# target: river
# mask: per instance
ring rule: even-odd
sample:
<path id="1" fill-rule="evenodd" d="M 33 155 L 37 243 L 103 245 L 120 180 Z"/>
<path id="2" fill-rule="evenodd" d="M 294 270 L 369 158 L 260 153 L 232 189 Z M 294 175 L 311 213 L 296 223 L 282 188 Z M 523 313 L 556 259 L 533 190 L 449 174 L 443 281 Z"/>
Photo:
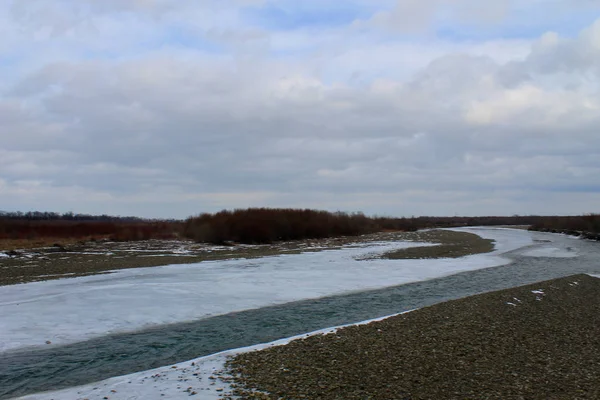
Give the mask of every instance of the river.
<path id="1" fill-rule="evenodd" d="M 379 289 L 293 302 L 206 318 L 194 322 L 166 325 L 138 332 L 105 336 L 77 343 L 48 348 L 8 351 L 0 355 L 0 400 L 46 390 L 53 390 L 97 381 L 111 377 L 171 364 L 229 349 L 267 342 L 327 327 L 351 323 L 422 307 L 452 299 L 580 273 L 600 274 L 600 244 L 561 235 L 532 232 L 533 245 L 511 251 L 501 255 L 511 261 L 506 265 L 463 272 L 444 277 Z"/>

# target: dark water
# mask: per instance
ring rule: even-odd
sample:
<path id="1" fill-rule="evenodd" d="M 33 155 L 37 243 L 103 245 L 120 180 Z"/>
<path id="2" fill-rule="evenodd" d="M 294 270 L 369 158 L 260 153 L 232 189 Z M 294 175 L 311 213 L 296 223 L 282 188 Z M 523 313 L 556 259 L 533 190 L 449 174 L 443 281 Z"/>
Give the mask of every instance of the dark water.
<path id="1" fill-rule="evenodd" d="M 600 244 L 572 239 L 556 235 L 535 234 L 539 238 L 550 239 L 560 246 L 568 246 L 579 253 L 577 258 L 535 258 L 522 256 L 524 249 L 505 254 L 513 261 L 509 265 L 462 273 L 442 278 L 377 290 L 290 303 L 282 305 L 234 313 L 189 323 L 170 325 L 135 333 L 108 336 L 80 343 L 49 349 L 3 353 L 0 360 L 0 399 L 83 384 L 179 362 L 229 349 L 267 342 L 327 327 L 351 323 L 396 313 L 470 295 L 581 273 L 600 274 Z"/>

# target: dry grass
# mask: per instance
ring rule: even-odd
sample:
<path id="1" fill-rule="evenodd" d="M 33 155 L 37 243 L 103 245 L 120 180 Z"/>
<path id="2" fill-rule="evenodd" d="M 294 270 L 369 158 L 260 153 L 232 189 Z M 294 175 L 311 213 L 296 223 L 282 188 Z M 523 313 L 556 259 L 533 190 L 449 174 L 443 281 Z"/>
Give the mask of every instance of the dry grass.
<path id="1" fill-rule="evenodd" d="M 49 247 L 56 245 L 66 247 L 76 245 L 82 242 L 86 242 L 90 241 L 93 237 L 75 238 L 47 237 L 41 237 L 43 238 L 27 239 L 0 239 L 0 251 L 22 250 Z M 97 236 L 93 238 L 95 240 L 103 240 L 108 238 L 108 236 Z"/>

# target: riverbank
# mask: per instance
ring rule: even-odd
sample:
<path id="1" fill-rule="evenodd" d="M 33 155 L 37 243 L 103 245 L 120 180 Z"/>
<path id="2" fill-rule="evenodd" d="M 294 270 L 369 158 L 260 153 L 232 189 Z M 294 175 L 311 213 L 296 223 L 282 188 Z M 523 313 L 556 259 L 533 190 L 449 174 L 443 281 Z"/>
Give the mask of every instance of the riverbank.
<path id="1" fill-rule="evenodd" d="M 485 239 L 473 233 L 465 232 L 442 230 L 431 230 L 421 232 L 420 239 L 424 242 L 435 244 L 435 246 L 406 248 L 397 250 L 384 254 L 381 258 L 396 259 L 425 259 L 448 258 L 460 258 L 468 255 L 488 253 L 494 250 L 494 240 L 489 239 Z"/>
<path id="2" fill-rule="evenodd" d="M 383 257 L 398 259 L 457 257 L 488 252 L 493 250 L 493 241 L 484 239 L 470 233 L 445 230 L 429 230 L 416 232 L 389 232 L 352 237 L 345 237 L 284 242 L 270 245 L 246 245 L 216 246 L 196 243 L 183 240 L 153 240 L 130 242 L 91 241 L 29 249 L 21 249 L 0 253 L 0 285 L 6 285 L 101 274 L 116 270 L 182 264 L 189 264 L 207 261 L 262 258 L 270 256 L 339 249 L 343 247 L 363 245 L 378 242 L 416 242 L 432 244 L 437 246 L 415 247 L 411 252 L 392 252 Z"/>
<path id="3" fill-rule="evenodd" d="M 475 398 L 500 399 L 600 399 L 600 279 L 583 274 L 505 290 L 473 296 L 432 306 L 366 325 L 343 328 L 332 334 L 315 336 L 259 351 L 237 355 L 228 362 L 228 370 L 234 377 L 231 383 L 236 386 L 231 394 L 247 398 L 272 399 L 284 398 L 333 399 L 454 399 Z"/>
<path id="4" fill-rule="evenodd" d="M 450 301 L 363 325 L 324 329 L 307 335 L 225 352 L 155 369 L 112 378 L 103 381 L 53 392 L 41 393 L 23 398 L 29 400 L 72 399 L 186 399 L 193 395 L 204 400 L 233 399 L 235 393 L 243 399 L 299 398 L 314 399 L 514 399 L 597 399 L 599 376 L 598 316 L 600 281 L 585 274 Z M 256 391 L 246 382 L 231 378 L 223 369 L 228 358 L 231 370 L 243 366 L 250 372 L 252 362 L 257 369 L 253 379 L 275 380 L 280 392 L 274 395 Z"/>

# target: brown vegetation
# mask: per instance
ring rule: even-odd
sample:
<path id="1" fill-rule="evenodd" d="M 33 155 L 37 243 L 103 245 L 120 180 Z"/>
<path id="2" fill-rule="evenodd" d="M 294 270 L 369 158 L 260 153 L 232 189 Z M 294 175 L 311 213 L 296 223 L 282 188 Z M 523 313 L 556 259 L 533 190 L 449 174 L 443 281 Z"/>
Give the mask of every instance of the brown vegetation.
<path id="1" fill-rule="evenodd" d="M 254 244 L 303 239 L 308 238 L 322 238 L 334 236 L 357 235 L 376 231 L 375 227 L 370 219 L 361 214 L 348 214 L 338 213 L 334 214 L 323 211 L 287 209 L 276 209 L 257 208 L 251 209 L 230 211 L 224 210 L 215 214 L 203 214 L 197 217 L 191 217 L 186 222 L 184 232 L 185 236 L 200 242 L 208 242 L 218 244 L 233 242 Z"/>
<path id="2" fill-rule="evenodd" d="M 0 241 L 5 243 L 20 244 L 19 249 L 34 243 L 47 244 L 51 241 L 62 243 L 69 242 L 74 240 L 110 238 L 111 240 L 122 241 L 156 239 L 167 239 L 179 236 L 182 226 L 182 222 L 172 221 L 146 220 L 135 218 L 124 218 L 103 216 L 99 217 L 87 216 L 74 216 L 70 214 L 63 216 L 50 213 L 31 213 L 25 214 L 15 213 L 11 214 L 5 213 L 0 215 Z"/>
<path id="3" fill-rule="evenodd" d="M 577 216 L 555 216 L 542 218 L 530 227 L 531 230 L 559 233 L 564 233 L 576 236 L 582 236 L 589 239 L 600 240 L 600 214 L 587 214 L 589 215 Z"/>
<path id="4" fill-rule="evenodd" d="M 199 216 L 189 218 L 185 224 L 184 235 L 196 241 L 222 244 L 230 242 L 254 244 L 272 243 L 278 241 L 284 241 L 341 236 L 354 236 L 388 230 L 414 231 L 419 228 L 412 219 L 402 218 L 370 218 L 361 213 L 355 213 L 351 214 L 339 212 L 333 213 L 307 209 L 280 209 L 253 208 L 230 211 L 225 210 L 214 214 L 203 214 Z"/>
<path id="5" fill-rule="evenodd" d="M 230 211 L 224 210 L 215 214 L 204 214 L 186 219 L 184 231 L 185 236 L 196 241 L 223 244 L 230 242 L 256 244 L 312 238 L 322 238 L 338 236 L 353 236 L 382 231 L 414 231 L 418 229 L 482 225 L 530 225 L 545 217 L 531 216 L 516 216 L 506 217 L 498 216 L 476 217 L 416 217 L 408 218 L 368 217 L 361 213 L 327 212 L 307 209 L 282 209 L 252 208 Z"/>
<path id="6" fill-rule="evenodd" d="M 48 212 L 0 213 L 0 243 L 9 244 L 27 243 L 17 248 L 30 247 L 32 243 L 66 243 L 70 241 L 108 238 L 119 241 L 176 238 L 182 236 L 200 242 L 219 244 L 235 243 L 262 244 L 284 241 L 360 235 L 370 233 L 390 231 L 415 231 L 419 229 L 468 226 L 517 225 L 532 226 L 532 229 L 577 234 L 585 233 L 586 238 L 600 234 L 600 215 L 572 217 L 517 216 L 453 217 L 431 217 L 427 216 L 406 218 L 368 217 L 361 213 L 330 212 L 306 209 L 285 209 L 251 208 L 230 211 L 226 210 L 213 214 L 204 214 L 188 218 L 185 222 L 174 220 L 150 220 L 133 217 L 96 216 L 68 213 L 63 215 Z"/>

